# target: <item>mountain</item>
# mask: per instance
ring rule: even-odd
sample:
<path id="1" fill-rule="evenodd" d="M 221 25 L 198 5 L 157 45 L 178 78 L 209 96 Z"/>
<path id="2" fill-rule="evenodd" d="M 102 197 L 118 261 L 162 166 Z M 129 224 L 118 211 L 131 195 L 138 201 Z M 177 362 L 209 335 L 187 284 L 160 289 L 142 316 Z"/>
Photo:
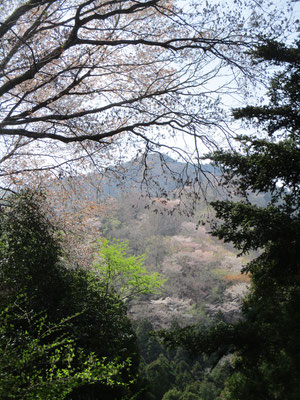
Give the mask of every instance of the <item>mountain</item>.
<path id="1" fill-rule="evenodd" d="M 136 193 L 140 195 L 148 195 L 152 197 L 160 197 L 168 194 L 175 190 L 182 189 L 196 182 L 205 182 L 220 175 L 220 171 L 209 164 L 205 164 L 200 168 L 199 166 L 177 161 L 168 156 L 155 153 L 135 158 L 128 162 L 119 164 L 118 166 L 111 166 L 99 173 L 91 173 L 64 179 L 62 181 L 66 188 L 72 190 L 76 189 L 76 196 L 82 195 L 87 196 L 92 201 L 97 201 L 111 197 L 116 198 L 122 193 Z"/>

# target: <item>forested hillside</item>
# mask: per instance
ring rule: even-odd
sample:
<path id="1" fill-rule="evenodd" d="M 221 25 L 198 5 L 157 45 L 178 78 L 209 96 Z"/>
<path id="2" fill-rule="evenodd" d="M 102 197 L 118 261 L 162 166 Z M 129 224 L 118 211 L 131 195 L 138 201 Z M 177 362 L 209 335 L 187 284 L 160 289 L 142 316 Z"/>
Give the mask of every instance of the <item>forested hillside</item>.
<path id="1" fill-rule="evenodd" d="M 125 196 L 121 198 L 111 199 L 110 214 L 100 218 L 100 231 L 110 240 L 116 239 L 127 242 L 130 253 L 138 255 L 146 254 L 145 263 L 148 271 L 158 272 L 167 280 L 160 293 L 130 303 L 130 313 L 133 318 L 146 317 L 157 327 L 167 327 L 174 318 L 184 324 L 189 324 L 205 318 L 209 315 L 213 315 L 220 310 L 230 319 L 234 318 L 239 310 L 241 297 L 245 292 L 247 286 L 248 278 L 240 274 L 241 266 L 248 258 L 237 258 L 233 248 L 214 239 L 207 233 L 211 227 L 199 225 L 198 221 L 200 217 L 204 218 L 205 203 L 192 217 L 187 217 L 185 213 L 175 207 L 179 205 L 179 200 L 157 200 L 152 204 L 146 199 L 142 200 L 135 196 Z"/>
<path id="2" fill-rule="evenodd" d="M 89 205 L 88 210 L 81 210 L 79 220 L 75 219 L 75 232 L 77 223 L 87 226 L 81 234 L 81 251 L 85 257 L 88 251 L 88 263 L 93 262 L 93 254 L 101 245 L 101 240 L 107 239 L 112 243 L 116 240 L 127 244 L 127 252 L 132 255 L 144 256 L 145 267 L 150 272 L 159 273 L 166 281 L 161 291 L 129 302 L 129 312 L 134 320 L 146 315 L 156 328 L 168 327 L 174 318 L 184 325 L 212 316 L 221 311 L 228 320 L 234 320 L 239 312 L 241 300 L 247 289 L 249 278 L 240 273 L 241 268 L 253 255 L 237 258 L 237 253 L 231 245 L 223 243 L 211 237 L 210 232 L 214 218 L 214 213 L 208 202 L 218 199 L 226 199 L 228 195 L 222 188 L 217 186 L 223 179 L 218 169 L 206 164 L 199 176 L 198 187 L 209 181 L 204 198 L 195 202 L 192 187 L 182 181 L 184 170 L 186 183 L 194 182 L 194 170 L 164 155 L 162 167 L 159 156 L 148 156 L 147 177 L 148 181 L 144 189 L 136 184 L 145 173 L 145 168 L 138 168 L 135 160 L 119 167 L 123 178 L 121 182 L 108 172 L 103 178 L 99 175 L 86 176 L 85 178 L 62 181 L 61 185 L 75 187 L 72 199 L 60 199 L 60 185 L 51 186 L 51 196 L 56 199 L 55 206 L 68 215 L 74 228 L 72 209 L 85 200 Z M 259 206 L 266 206 L 270 193 L 256 194 L 249 193 L 249 199 Z M 162 197 L 154 197 L 155 190 L 166 194 Z M 154 182 L 153 187 L 153 193 L 149 194 L 149 182 Z M 93 206 L 97 201 L 97 195 L 102 207 Z M 181 177 L 178 181 L 174 180 L 174 172 Z M 59 198 L 62 204 L 56 203 Z M 101 239 L 97 245 L 96 239 Z"/>

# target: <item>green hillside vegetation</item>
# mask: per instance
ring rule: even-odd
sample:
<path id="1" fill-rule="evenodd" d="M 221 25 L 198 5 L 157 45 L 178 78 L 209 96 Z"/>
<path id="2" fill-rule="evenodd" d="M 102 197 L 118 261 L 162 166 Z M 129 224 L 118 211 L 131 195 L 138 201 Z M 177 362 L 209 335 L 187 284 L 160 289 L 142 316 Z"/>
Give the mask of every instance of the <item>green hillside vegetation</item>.
<path id="1" fill-rule="evenodd" d="M 152 203 L 145 199 L 140 199 L 130 196 L 124 196 L 110 203 L 110 211 L 109 215 L 100 216 L 100 228 L 105 236 L 110 240 L 116 239 L 127 242 L 130 253 L 139 255 L 146 254 L 145 264 L 148 271 L 158 273 L 167 279 L 161 292 L 155 295 L 144 296 L 138 300 L 130 303 L 129 308 L 131 316 L 135 319 L 146 315 L 155 326 L 159 328 L 169 326 L 172 319 L 177 318 L 182 324 L 189 324 L 215 314 L 220 310 L 226 313 L 229 319 L 235 318 L 240 305 L 239 296 L 231 295 L 231 288 L 244 293 L 249 279 L 240 274 L 241 264 L 250 257 L 236 259 L 236 253 L 233 248 L 212 238 L 207 231 L 209 228 L 196 224 L 208 205 L 199 205 L 194 216 L 188 217 L 177 208 L 179 200 L 157 200 Z"/>

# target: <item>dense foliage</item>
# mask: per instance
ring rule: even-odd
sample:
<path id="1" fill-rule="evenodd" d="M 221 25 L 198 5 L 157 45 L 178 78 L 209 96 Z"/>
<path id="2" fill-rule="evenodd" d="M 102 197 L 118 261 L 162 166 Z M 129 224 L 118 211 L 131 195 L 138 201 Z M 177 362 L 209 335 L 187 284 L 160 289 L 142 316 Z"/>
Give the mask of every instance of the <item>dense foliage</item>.
<path id="1" fill-rule="evenodd" d="M 23 361 L 27 366 L 27 374 L 24 381 L 24 391 L 30 393 L 35 389 L 35 379 L 45 380 L 47 384 L 40 389 L 50 394 L 55 381 L 50 372 L 52 367 L 61 373 L 61 380 L 68 378 L 70 384 L 66 393 L 74 386 L 71 399 L 92 398 L 123 398 L 130 390 L 129 385 L 134 379 L 138 366 L 136 339 L 126 314 L 126 307 L 115 293 L 107 289 L 95 275 L 79 268 L 65 267 L 66 259 L 61 248 L 58 234 L 41 208 L 42 197 L 26 193 L 11 200 L 9 207 L 1 210 L 1 253 L 0 262 L 1 284 L 0 296 L 2 329 L 6 339 L 2 343 L 1 353 L 6 361 L 5 367 L 11 373 L 1 373 L 1 387 L 11 386 L 10 379 L 16 373 L 15 385 L 20 385 L 21 377 L 24 372 L 21 367 Z M 15 353 L 20 353 L 20 364 L 15 365 Z M 44 399 L 46 395 L 33 392 L 37 398 Z M 45 359 L 41 366 L 39 358 Z M 15 398 L 25 398 L 22 391 L 20 397 Z M 108 373 L 100 373 L 101 368 Z M 21 387 L 15 387 L 17 393 Z M 89 377 L 87 369 L 91 369 Z"/>
<path id="2" fill-rule="evenodd" d="M 136 323 L 136 331 L 142 360 L 140 369 L 142 375 L 148 383 L 147 390 L 144 394 L 145 400 L 219 400 L 223 389 L 225 380 L 231 374 L 231 367 L 228 359 L 221 365 L 216 366 L 216 353 L 208 356 L 198 354 L 196 357 L 189 355 L 184 349 L 179 347 L 175 350 L 168 349 L 159 342 L 153 330 L 153 327 L 149 321 L 145 320 L 141 320 Z M 174 320 L 171 328 L 178 329 L 180 325 Z"/>
<path id="3" fill-rule="evenodd" d="M 0 316 L 0 356 L 1 360 L 0 371 L 0 399 L 7 399 L 34 400 L 36 399 L 49 400 L 54 398 L 60 400 L 64 399 L 77 388 L 86 385 L 101 383 L 112 388 L 120 383 L 122 370 L 129 366 L 129 361 L 121 363 L 108 361 L 104 358 L 99 359 L 94 353 L 88 353 L 85 349 L 78 346 L 75 339 L 66 333 L 69 329 L 68 324 L 73 317 L 63 320 L 56 324 L 50 322 L 46 315 L 37 315 L 29 311 L 25 299 L 19 298 L 15 303 L 2 310 Z"/>

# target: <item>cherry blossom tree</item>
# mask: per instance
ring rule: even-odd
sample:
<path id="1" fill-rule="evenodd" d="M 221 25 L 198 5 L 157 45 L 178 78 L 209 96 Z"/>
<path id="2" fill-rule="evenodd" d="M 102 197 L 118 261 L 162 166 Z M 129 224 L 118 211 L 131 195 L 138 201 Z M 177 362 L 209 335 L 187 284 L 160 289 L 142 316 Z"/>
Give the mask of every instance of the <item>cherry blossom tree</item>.
<path id="1" fill-rule="evenodd" d="M 205 2 L 184 2 L 168 0 L 4 0 L 0 2 L 1 11 L 0 36 L 1 45 L 0 60 L 0 176 L 3 180 L 8 177 L 15 184 L 33 171 L 54 171 L 57 177 L 76 171 L 102 170 L 109 165 L 141 151 L 145 155 L 150 151 L 167 152 L 171 150 L 191 163 L 194 157 L 170 138 L 184 138 L 194 144 L 196 153 L 202 145 L 213 147 L 221 131 L 225 136 L 231 133 L 223 122 L 222 95 L 231 96 L 242 89 L 242 77 L 259 77 L 259 71 L 247 64 L 244 52 L 256 45 L 261 34 L 279 35 L 289 23 L 285 16 L 279 19 L 275 8 L 266 13 L 264 1 L 254 2 L 247 9 L 245 0 L 236 0 L 234 7 Z"/>

